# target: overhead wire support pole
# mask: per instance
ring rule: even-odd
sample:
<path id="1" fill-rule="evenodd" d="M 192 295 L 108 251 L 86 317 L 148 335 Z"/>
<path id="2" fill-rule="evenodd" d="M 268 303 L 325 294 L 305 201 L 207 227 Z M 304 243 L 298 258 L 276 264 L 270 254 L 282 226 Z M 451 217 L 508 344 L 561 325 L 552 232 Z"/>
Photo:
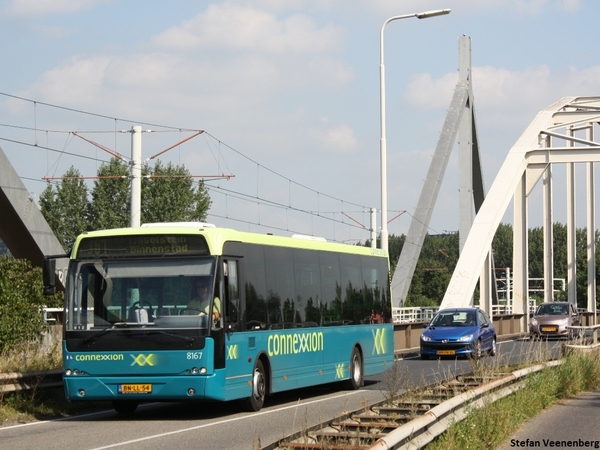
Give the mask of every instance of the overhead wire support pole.
<path id="1" fill-rule="evenodd" d="M 137 125 L 132 127 L 131 132 L 131 186 L 131 207 L 130 212 L 131 216 L 130 221 L 130 227 L 135 228 L 141 226 L 141 175 L 142 171 L 141 167 L 142 145 L 142 140 L 141 136 L 142 130 L 141 126 Z"/>

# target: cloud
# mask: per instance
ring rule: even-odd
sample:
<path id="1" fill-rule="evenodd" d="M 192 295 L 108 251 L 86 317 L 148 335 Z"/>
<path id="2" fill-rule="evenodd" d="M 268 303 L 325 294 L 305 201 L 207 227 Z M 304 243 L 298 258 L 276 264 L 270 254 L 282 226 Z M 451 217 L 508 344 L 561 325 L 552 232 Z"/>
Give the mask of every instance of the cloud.
<path id="1" fill-rule="evenodd" d="M 583 6 L 581 0 L 513 0 L 507 3 L 507 7 L 514 10 L 519 14 L 529 16 L 537 16 L 543 13 L 545 10 L 550 9 L 572 13 L 577 13 Z"/>
<path id="2" fill-rule="evenodd" d="M 571 13 L 576 13 L 580 11 L 583 7 L 583 3 L 582 0 L 563 0 L 558 2 L 557 3 L 557 8 L 558 10 L 562 10 Z"/>
<path id="3" fill-rule="evenodd" d="M 110 58 L 106 56 L 98 56 L 89 58 L 77 57 L 72 59 L 61 65 L 42 74 L 28 91 L 28 95 L 63 105 L 76 105 L 82 103 L 81 99 L 95 98 L 101 87 L 106 73 L 106 69 L 110 62 Z"/>
<path id="4" fill-rule="evenodd" d="M 399 10 L 397 3 L 386 0 L 367 0 L 362 2 L 364 7 L 376 13 L 384 13 L 392 15 L 426 11 L 445 8 L 449 8 L 461 14 L 478 14 L 482 11 L 500 10 L 511 11 L 522 16 L 537 16 L 550 9 L 571 13 L 576 13 L 583 8 L 583 0 L 488 0 L 484 1 L 478 0 L 447 0 L 442 3 L 420 0 L 407 0 L 403 2 L 401 10 Z"/>
<path id="5" fill-rule="evenodd" d="M 335 153 L 349 153 L 359 148 L 359 141 L 355 133 L 349 125 L 345 124 L 340 124 L 335 126 L 331 126 L 326 128 L 314 128 L 311 132 L 311 136 L 325 149 L 330 150 Z M 325 118 L 323 122 L 328 122 Z"/>
<path id="6" fill-rule="evenodd" d="M 343 28 L 330 25 L 319 27 L 314 20 L 305 15 L 295 14 L 280 20 L 276 15 L 256 8 L 232 4 L 210 4 L 206 11 L 178 26 L 170 28 L 154 38 L 154 42 L 161 47 L 181 50 L 214 49 L 236 51 L 252 51 L 279 54 L 289 53 L 296 54 L 305 54 L 326 53 L 339 46 L 345 39 Z"/>
<path id="7" fill-rule="evenodd" d="M 448 106 L 459 76 L 455 73 L 445 75 L 440 79 L 434 80 L 430 73 L 423 73 L 413 76 L 405 92 L 405 98 L 412 105 L 426 109 L 435 109 L 444 108 Z"/>
<path id="8" fill-rule="evenodd" d="M 554 71 L 546 64 L 515 71 L 491 66 L 473 67 L 473 85 L 475 104 L 478 111 L 478 123 L 499 129 L 516 126 L 524 130 L 523 125 L 531 122 L 538 111 L 545 108 L 564 96 L 577 96 L 596 95 L 600 90 L 600 66 L 594 66 L 584 69 L 572 67 L 561 71 Z M 428 72 L 414 76 L 406 90 L 405 97 L 412 106 L 426 110 L 434 110 L 448 107 L 457 81 L 457 74 L 447 74 L 435 80 Z"/>
<path id="9" fill-rule="evenodd" d="M 96 5 L 106 0 L 11 0 L 3 9 L 4 13 L 9 15 L 30 17 L 28 16 L 40 16 L 52 14 L 60 14 L 71 13 L 82 10 L 88 10 L 92 8 Z"/>
<path id="10" fill-rule="evenodd" d="M 134 113 L 150 120 L 164 120 L 159 111 L 163 105 L 165 113 L 175 103 L 180 110 L 226 113 L 233 119 L 238 112 L 253 110 L 255 119 L 247 117 L 242 120 L 254 120 L 262 115 L 265 119 L 278 111 L 267 112 L 282 94 L 303 95 L 304 90 L 339 89 L 355 78 L 354 69 L 333 51 L 345 38 L 341 29 L 327 26 L 320 29 L 313 20 L 301 15 L 294 15 L 282 20 L 270 13 L 245 6 L 218 3 L 209 5 L 205 12 L 178 27 L 171 28 L 143 45 L 145 52 L 120 55 L 108 53 L 75 56 L 40 75 L 25 96 L 80 108 L 83 103 L 86 110 L 114 111 L 118 107 L 120 117 L 129 117 Z M 175 118 L 171 117 L 167 122 L 172 123 Z M 303 108 L 304 101 L 297 108 Z"/>

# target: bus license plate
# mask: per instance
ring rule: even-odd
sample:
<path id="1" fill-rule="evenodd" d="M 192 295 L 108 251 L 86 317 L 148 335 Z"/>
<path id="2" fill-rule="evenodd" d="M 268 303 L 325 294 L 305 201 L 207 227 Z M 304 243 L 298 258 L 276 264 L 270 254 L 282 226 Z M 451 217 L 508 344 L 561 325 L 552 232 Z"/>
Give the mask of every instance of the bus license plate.
<path id="1" fill-rule="evenodd" d="M 152 384 L 123 384 L 118 386 L 118 392 L 121 394 L 139 394 L 152 393 Z"/>
<path id="2" fill-rule="evenodd" d="M 440 355 L 455 355 L 455 350 L 438 350 L 437 354 Z"/>

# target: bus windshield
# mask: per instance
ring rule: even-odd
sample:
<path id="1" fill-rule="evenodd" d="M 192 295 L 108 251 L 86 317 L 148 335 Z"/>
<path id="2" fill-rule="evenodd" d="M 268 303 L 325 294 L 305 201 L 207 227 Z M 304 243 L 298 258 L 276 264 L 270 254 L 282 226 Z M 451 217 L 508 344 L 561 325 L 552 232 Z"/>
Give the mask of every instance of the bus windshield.
<path id="1" fill-rule="evenodd" d="M 66 296 L 66 331 L 79 331 L 104 329 L 117 326 L 138 327 L 194 328 L 207 326 L 209 320 L 198 310 L 187 310 L 188 305 L 197 295 L 196 285 L 201 281 L 212 292 L 214 287 L 215 257 L 210 257 L 190 259 L 175 258 L 171 259 L 119 260 L 73 260 L 68 273 L 69 281 Z"/>

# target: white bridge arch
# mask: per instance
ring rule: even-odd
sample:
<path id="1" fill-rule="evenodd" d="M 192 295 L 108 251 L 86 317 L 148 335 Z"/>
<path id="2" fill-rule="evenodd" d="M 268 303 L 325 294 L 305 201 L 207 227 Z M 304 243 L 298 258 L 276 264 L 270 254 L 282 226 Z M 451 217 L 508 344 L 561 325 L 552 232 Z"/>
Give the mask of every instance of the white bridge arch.
<path id="1" fill-rule="evenodd" d="M 569 300 L 576 304 L 575 249 L 575 164 L 586 164 L 587 255 L 588 265 L 588 311 L 596 313 L 595 254 L 595 194 L 594 163 L 600 161 L 600 144 L 594 141 L 594 132 L 600 121 L 600 97 L 565 97 L 540 112 L 511 149 L 483 202 L 473 222 L 440 308 L 446 308 L 471 305 L 476 284 L 480 280 L 480 306 L 491 313 L 492 298 L 492 270 L 489 254 L 493 238 L 503 216 L 512 201 L 514 210 L 513 269 L 513 313 L 527 313 L 528 287 L 528 197 L 535 185 L 541 180 L 543 184 L 544 270 L 545 300 L 552 301 L 553 260 L 552 235 L 553 216 L 552 199 L 552 164 L 566 164 L 567 230 L 567 288 Z"/>

